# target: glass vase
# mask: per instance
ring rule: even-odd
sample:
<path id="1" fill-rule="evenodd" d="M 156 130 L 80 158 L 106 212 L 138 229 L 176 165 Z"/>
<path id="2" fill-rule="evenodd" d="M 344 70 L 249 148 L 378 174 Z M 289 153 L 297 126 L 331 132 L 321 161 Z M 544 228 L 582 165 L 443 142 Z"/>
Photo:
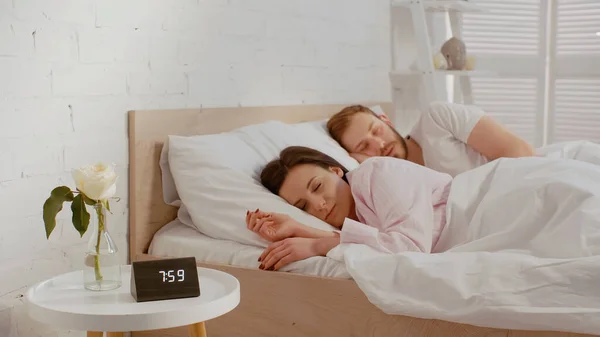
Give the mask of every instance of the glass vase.
<path id="1" fill-rule="evenodd" d="M 92 235 L 89 240 L 86 254 L 84 270 L 83 271 L 84 287 L 89 290 L 98 291 L 104 291 L 116 289 L 120 287 L 122 283 L 121 276 L 121 268 L 118 255 L 118 249 L 108 231 L 107 224 L 107 214 L 106 209 L 102 203 L 93 204 L 93 209 L 90 213 L 90 221 L 88 230 L 91 230 Z"/>

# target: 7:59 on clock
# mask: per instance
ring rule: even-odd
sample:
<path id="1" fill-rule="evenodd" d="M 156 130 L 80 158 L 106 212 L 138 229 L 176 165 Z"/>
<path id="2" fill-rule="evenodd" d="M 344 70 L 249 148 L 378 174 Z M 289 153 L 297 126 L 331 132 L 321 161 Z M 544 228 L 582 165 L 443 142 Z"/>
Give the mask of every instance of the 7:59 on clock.
<path id="1" fill-rule="evenodd" d="M 198 269 L 196 264 L 195 257 L 185 257 L 183 258 L 176 258 L 142 261 L 133 261 L 131 266 L 130 287 L 130 293 L 136 302 L 142 302 L 182 298 L 195 297 L 200 296 Z"/>
<path id="2" fill-rule="evenodd" d="M 183 269 L 182 269 L 175 270 L 167 270 L 169 271 L 160 270 L 159 272 L 162 276 L 162 282 L 169 282 L 167 283 L 176 282 L 183 282 L 185 279 L 185 270 Z"/>

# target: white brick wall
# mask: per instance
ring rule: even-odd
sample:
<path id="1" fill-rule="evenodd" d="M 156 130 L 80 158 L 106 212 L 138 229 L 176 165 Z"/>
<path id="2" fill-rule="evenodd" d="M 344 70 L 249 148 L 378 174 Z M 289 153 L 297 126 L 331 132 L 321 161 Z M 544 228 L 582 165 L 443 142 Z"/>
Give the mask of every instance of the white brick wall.
<path id="1" fill-rule="evenodd" d="M 0 276 L 0 337 L 40 337 L 83 336 L 82 332 L 58 331 L 29 320 L 21 296 L 29 286 L 48 277 L 80 267 L 88 235 L 81 239 L 72 227 L 69 212 L 60 213 L 57 227 L 49 241 L 45 239 L 41 214 L 43 202 L 52 188 L 60 184 L 73 185 L 69 171 L 77 166 L 102 160 L 116 163 L 120 174 L 119 191 L 122 201 L 114 206 L 109 226 L 126 260 L 127 202 L 127 148 L 126 111 L 133 109 L 333 103 L 389 99 L 388 71 L 388 0 L 285 0 L 0 0 Z"/>

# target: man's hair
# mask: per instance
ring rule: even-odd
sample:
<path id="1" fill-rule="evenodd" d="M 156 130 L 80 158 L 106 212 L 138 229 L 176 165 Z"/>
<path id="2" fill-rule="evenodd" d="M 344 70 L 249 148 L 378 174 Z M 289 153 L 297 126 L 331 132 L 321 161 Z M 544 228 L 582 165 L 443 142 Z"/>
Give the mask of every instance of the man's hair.
<path id="1" fill-rule="evenodd" d="M 373 116 L 380 117 L 370 109 L 364 106 L 360 105 L 352 105 L 342 109 L 330 118 L 327 123 L 327 128 L 331 137 L 335 140 L 340 144 L 342 144 L 341 140 L 342 136 L 347 130 L 350 124 L 350 121 L 352 117 L 359 113 L 373 114 Z"/>
<path id="2" fill-rule="evenodd" d="M 273 160 L 266 165 L 263 169 L 260 176 L 261 184 L 267 188 L 271 192 L 277 195 L 289 172 L 293 168 L 299 165 L 308 164 L 316 165 L 325 169 L 332 167 L 340 167 L 344 173 L 344 179 L 348 170 L 336 160 L 329 156 L 317 150 L 311 148 L 300 146 L 290 146 L 281 151 L 279 158 Z"/>

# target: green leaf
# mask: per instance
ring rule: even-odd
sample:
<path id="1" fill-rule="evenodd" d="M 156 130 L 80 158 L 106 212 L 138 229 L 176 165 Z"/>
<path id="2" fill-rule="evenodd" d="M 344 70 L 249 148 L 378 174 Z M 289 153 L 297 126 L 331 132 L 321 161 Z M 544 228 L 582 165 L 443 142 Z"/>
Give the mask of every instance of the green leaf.
<path id="1" fill-rule="evenodd" d="M 107 200 L 103 200 L 102 203 L 105 208 L 110 212 L 112 213 L 110 209 L 109 201 L 106 199 Z"/>
<path id="2" fill-rule="evenodd" d="M 90 220 L 90 215 L 86 208 L 84 200 L 81 193 L 74 198 L 74 199 L 71 205 L 71 209 L 73 214 L 72 219 L 73 224 L 75 228 L 80 234 L 80 236 L 83 236 L 87 230 Z"/>
<path id="3" fill-rule="evenodd" d="M 54 197 L 64 201 L 73 201 L 74 197 L 74 195 L 70 188 L 66 186 L 60 186 L 58 187 L 57 187 L 51 191 L 51 197 Z"/>
<path id="4" fill-rule="evenodd" d="M 47 240 L 56 226 L 56 218 L 57 214 L 61 211 L 63 207 L 63 203 L 69 201 L 73 201 L 74 195 L 70 188 L 66 186 L 59 186 L 52 190 L 49 198 L 45 202 L 43 206 L 43 218 L 45 226 L 45 229 Z"/>

